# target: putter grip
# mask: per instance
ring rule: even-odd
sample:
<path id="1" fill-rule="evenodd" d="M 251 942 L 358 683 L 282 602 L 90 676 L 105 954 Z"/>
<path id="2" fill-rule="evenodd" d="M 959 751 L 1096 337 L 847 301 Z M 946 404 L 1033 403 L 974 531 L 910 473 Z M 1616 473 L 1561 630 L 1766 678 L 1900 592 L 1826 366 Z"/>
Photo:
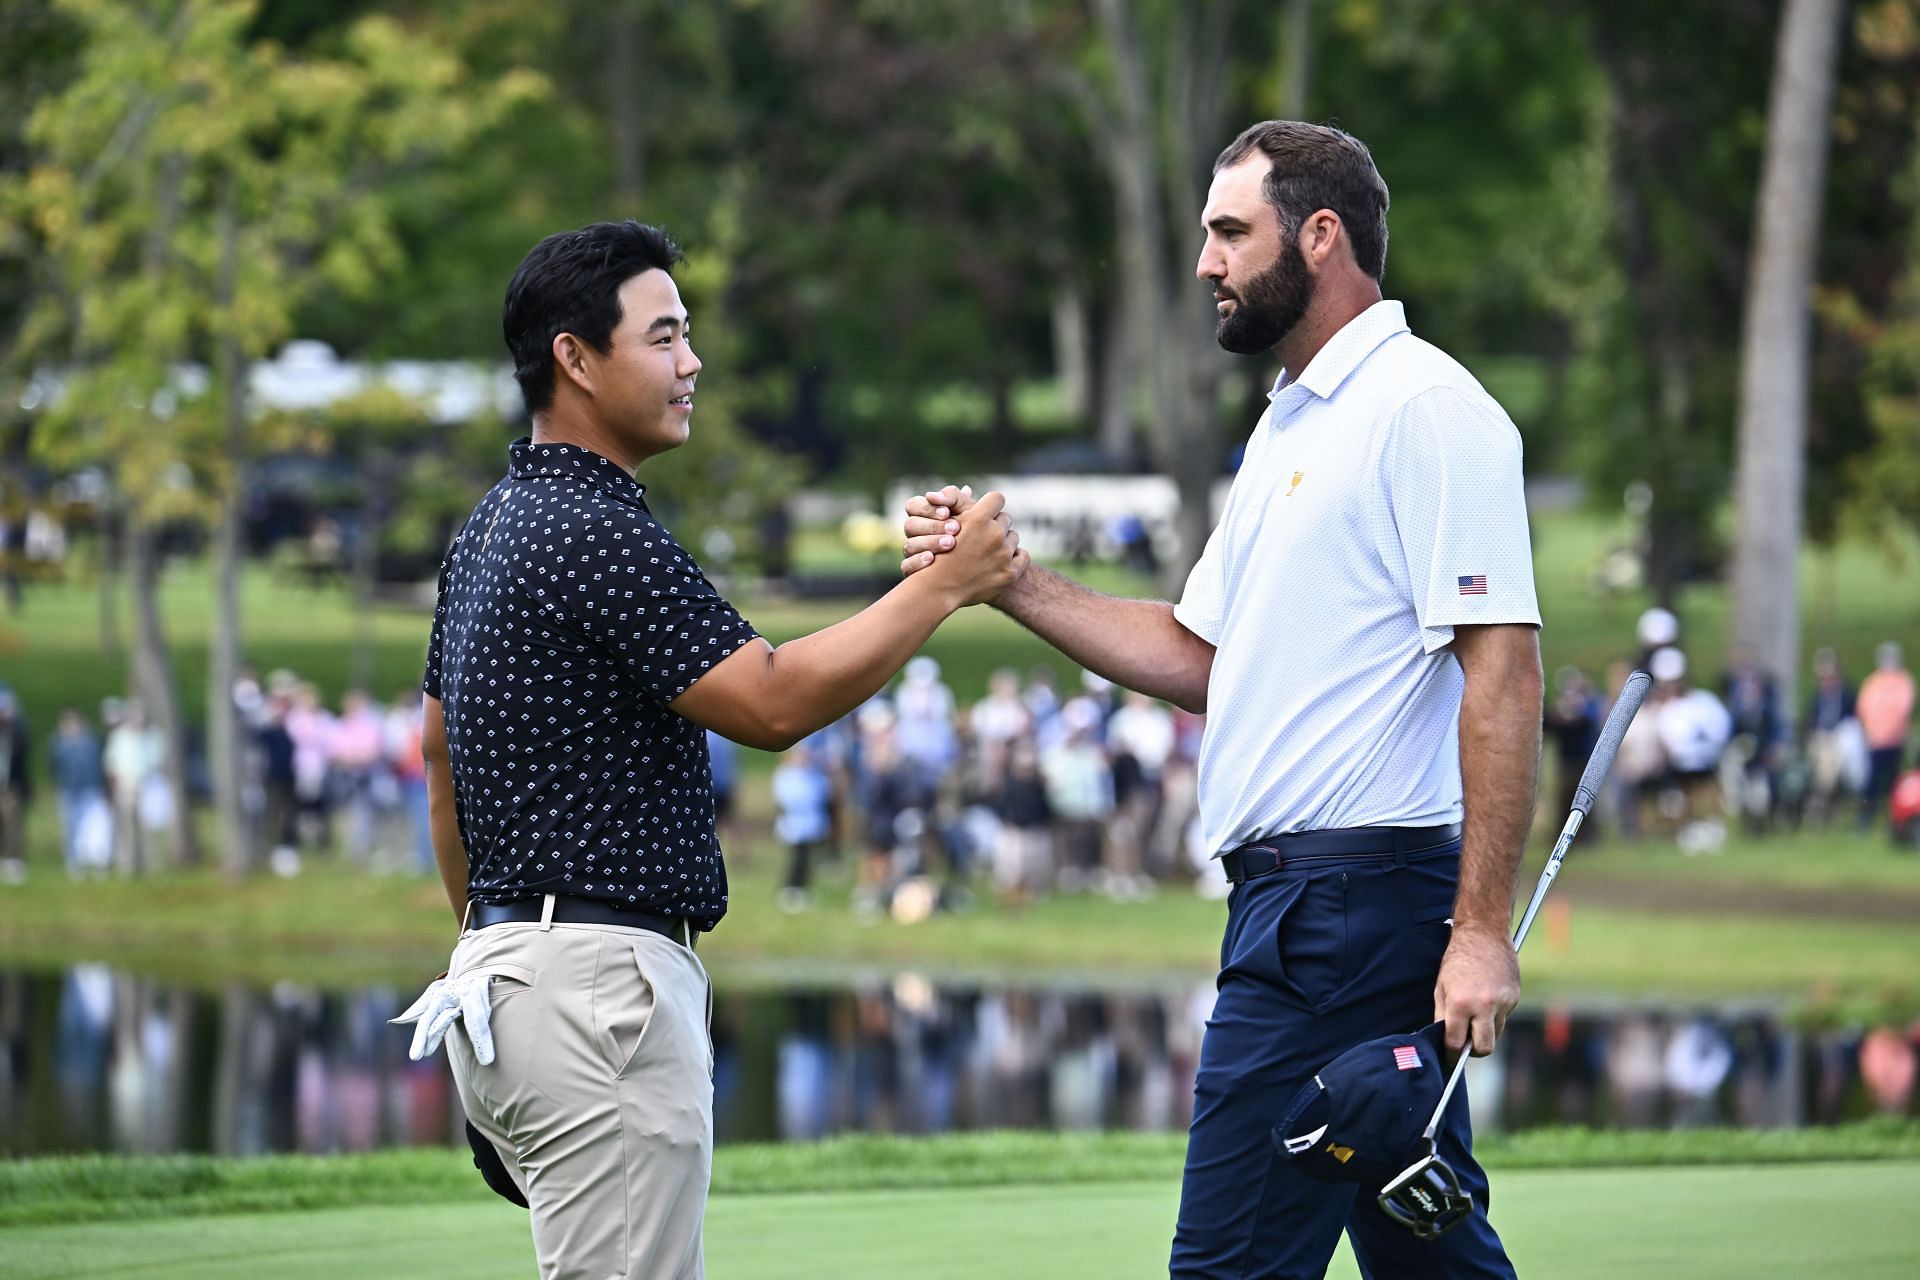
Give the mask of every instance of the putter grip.
<path id="1" fill-rule="evenodd" d="M 1628 678 L 1613 706 L 1583 773 L 1574 796 L 1573 809 L 1584 816 L 1589 811 L 1599 787 L 1605 781 L 1621 743 L 1651 684 L 1651 677 L 1645 672 L 1636 670 Z"/>

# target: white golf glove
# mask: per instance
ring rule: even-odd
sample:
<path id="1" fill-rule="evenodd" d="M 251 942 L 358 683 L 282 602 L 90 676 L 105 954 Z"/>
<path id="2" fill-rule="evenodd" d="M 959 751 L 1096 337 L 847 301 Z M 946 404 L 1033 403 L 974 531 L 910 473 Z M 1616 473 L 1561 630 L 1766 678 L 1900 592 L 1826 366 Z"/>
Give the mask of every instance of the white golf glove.
<path id="1" fill-rule="evenodd" d="M 477 1061 L 483 1065 L 491 1064 L 495 1056 L 490 1027 L 490 985 L 493 975 L 483 972 L 470 972 L 458 978 L 435 979 L 405 1012 L 389 1021 L 395 1024 L 417 1023 L 409 1052 L 410 1059 L 418 1061 L 433 1054 L 456 1019 L 463 1021 Z"/>

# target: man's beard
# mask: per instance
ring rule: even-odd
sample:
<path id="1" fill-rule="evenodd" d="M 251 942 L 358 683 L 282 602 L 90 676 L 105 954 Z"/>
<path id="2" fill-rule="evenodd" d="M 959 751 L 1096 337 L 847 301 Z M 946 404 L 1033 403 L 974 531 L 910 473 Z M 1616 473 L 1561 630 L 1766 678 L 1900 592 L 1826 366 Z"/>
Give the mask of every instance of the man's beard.
<path id="1" fill-rule="evenodd" d="M 1278 345 L 1299 322 L 1312 301 L 1315 286 L 1297 242 L 1284 247 L 1273 265 L 1249 282 L 1243 289 L 1230 295 L 1236 304 L 1231 312 L 1219 319 L 1216 334 L 1218 344 L 1233 354 L 1250 355 L 1268 351 Z"/>

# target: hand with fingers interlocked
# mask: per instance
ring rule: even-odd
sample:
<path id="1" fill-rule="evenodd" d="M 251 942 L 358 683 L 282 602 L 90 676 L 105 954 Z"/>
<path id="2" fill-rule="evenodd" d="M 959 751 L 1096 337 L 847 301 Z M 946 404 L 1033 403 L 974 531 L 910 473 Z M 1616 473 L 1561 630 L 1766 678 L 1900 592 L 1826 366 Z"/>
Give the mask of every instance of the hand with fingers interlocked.
<path id="1" fill-rule="evenodd" d="M 968 515 L 982 499 L 976 499 L 970 486 L 949 486 L 912 497 L 906 505 L 902 570 L 903 577 L 931 567 L 937 558 L 955 549 Z M 1029 553 L 1020 548 L 1018 534 L 1003 506 L 995 521 L 1003 530 L 1006 549 L 1012 553 L 1016 583 L 1030 563 Z"/>
<path id="2" fill-rule="evenodd" d="M 951 486 L 909 499 L 906 509 L 903 577 L 933 567 L 937 556 L 944 556 L 958 549 L 969 525 L 982 525 L 982 533 L 995 541 L 973 548 L 1005 568 L 990 585 L 992 594 L 978 596 L 979 602 L 990 601 L 1023 575 L 1030 561 L 1004 507 L 1004 497 L 993 492 L 976 499 L 970 486 Z"/>
<path id="3" fill-rule="evenodd" d="M 490 1025 L 491 1003 L 490 992 L 491 974 L 476 971 L 454 978 L 443 976 L 433 981 L 409 1008 L 390 1022 L 396 1024 L 417 1023 L 408 1056 L 417 1062 L 435 1051 L 455 1021 L 463 1022 L 477 1061 L 483 1065 L 490 1065 L 495 1057 Z"/>

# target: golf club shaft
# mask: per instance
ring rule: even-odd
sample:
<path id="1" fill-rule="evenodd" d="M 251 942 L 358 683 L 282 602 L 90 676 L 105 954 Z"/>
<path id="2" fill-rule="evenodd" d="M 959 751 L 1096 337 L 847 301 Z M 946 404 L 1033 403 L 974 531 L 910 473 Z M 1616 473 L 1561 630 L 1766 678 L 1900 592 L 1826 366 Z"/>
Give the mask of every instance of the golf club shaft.
<path id="1" fill-rule="evenodd" d="M 1651 683 L 1651 676 L 1637 670 L 1628 677 L 1604 725 L 1575 792 L 1573 807 L 1513 936 L 1513 947 L 1518 953 L 1572 843 L 1612 765 L 1620 744 Z M 1461 1052 L 1423 1136 L 1430 1142 L 1436 1133 L 1441 1118 L 1463 1075 L 1471 1053 Z"/>

